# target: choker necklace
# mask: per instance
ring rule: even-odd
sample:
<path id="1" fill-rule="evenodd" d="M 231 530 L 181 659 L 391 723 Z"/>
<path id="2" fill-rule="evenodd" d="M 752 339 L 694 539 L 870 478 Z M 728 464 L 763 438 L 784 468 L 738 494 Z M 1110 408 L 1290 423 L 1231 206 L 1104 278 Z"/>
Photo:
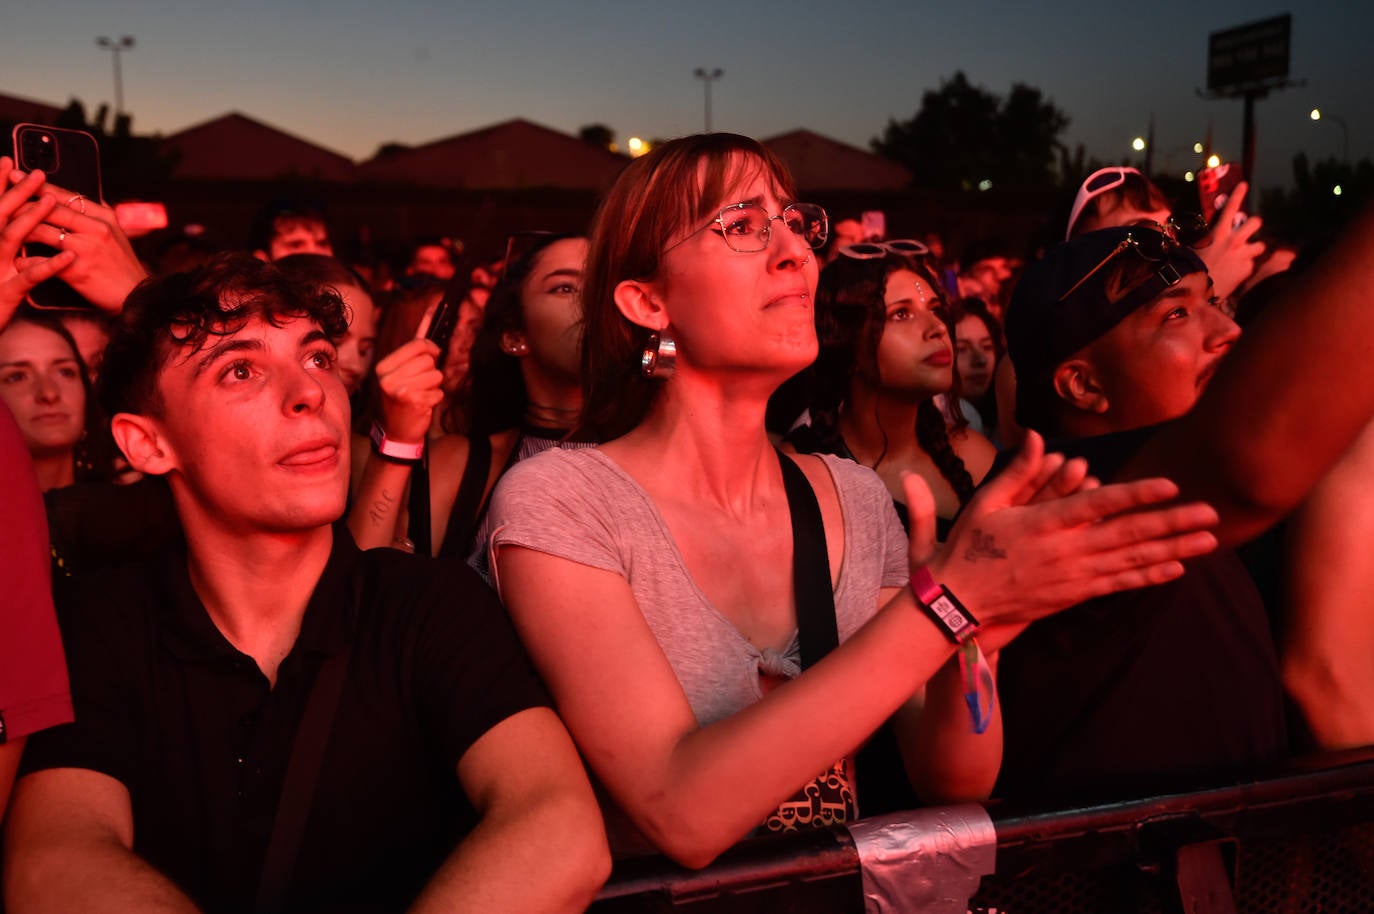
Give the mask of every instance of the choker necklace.
<path id="1" fill-rule="evenodd" d="M 580 408 L 565 408 L 541 404 L 531 401 L 527 403 L 524 413 L 524 425 L 529 426 L 566 430 L 571 428 L 575 423 L 580 413 Z"/>

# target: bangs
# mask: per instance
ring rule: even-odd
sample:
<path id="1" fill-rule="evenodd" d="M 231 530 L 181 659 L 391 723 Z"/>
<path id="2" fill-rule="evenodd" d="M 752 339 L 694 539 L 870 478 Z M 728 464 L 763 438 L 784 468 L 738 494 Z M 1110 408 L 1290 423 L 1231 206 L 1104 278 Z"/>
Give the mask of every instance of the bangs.
<path id="1" fill-rule="evenodd" d="M 784 206 L 795 201 L 795 190 L 786 169 L 765 148 L 761 154 L 740 150 L 732 150 L 723 156 L 712 156 L 703 162 L 696 204 L 693 214 L 695 222 L 713 215 L 722 207 L 746 200 L 750 186 L 760 179 L 767 181 L 770 190 Z"/>
<path id="2" fill-rule="evenodd" d="M 681 182 L 682 191 L 665 226 L 664 238 L 676 237 L 696 229 L 701 223 L 714 217 L 722 208 L 746 200 L 751 185 L 761 178 L 767 182 L 771 191 L 784 206 L 796 201 L 796 191 L 787 168 L 766 147 L 748 148 L 732 145 L 707 150 L 696 164 L 696 181 Z"/>

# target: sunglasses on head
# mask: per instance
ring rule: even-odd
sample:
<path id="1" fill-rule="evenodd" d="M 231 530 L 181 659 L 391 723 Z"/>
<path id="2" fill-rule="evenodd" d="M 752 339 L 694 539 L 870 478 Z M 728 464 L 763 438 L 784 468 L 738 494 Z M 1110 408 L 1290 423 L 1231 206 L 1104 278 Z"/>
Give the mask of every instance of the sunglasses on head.
<path id="1" fill-rule="evenodd" d="M 924 256 L 930 253 L 928 246 L 919 241 L 911 239 L 896 239 L 889 241 L 868 241 L 850 244 L 837 251 L 840 256 L 860 260 L 878 259 L 890 254 L 909 256 Z"/>
<path id="2" fill-rule="evenodd" d="M 1075 198 L 1068 221 L 1064 240 L 1069 240 L 1073 229 L 1083 211 L 1091 201 L 1102 195 L 1123 185 L 1133 176 L 1145 180 L 1143 173 L 1133 167 L 1125 166 L 1110 166 L 1099 170 L 1088 176 L 1081 186 Z"/>
<path id="3" fill-rule="evenodd" d="M 1174 251 L 1183 246 L 1169 230 L 1169 226 L 1152 223 L 1140 226 L 1141 231 L 1133 229 L 1097 264 L 1064 293 L 1059 298 L 1060 303 L 1069 298 L 1095 275 L 1121 255 L 1129 250 L 1148 262 L 1163 264 L 1154 278 L 1160 283 L 1159 291 L 1177 284 L 1183 276 L 1172 263 L 1167 262 Z"/>

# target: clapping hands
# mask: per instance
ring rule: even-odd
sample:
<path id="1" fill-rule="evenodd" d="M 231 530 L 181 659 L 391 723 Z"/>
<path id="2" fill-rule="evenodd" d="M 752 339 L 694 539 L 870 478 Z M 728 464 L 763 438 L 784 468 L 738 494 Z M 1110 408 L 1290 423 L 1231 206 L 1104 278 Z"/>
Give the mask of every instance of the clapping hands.
<path id="1" fill-rule="evenodd" d="M 1218 541 L 1207 529 L 1219 522 L 1217 512 L 1206 504 L 1172 504 L 1179 491 L 1171 481 L 1159 478 L 1103 486 L 1088 475 L 1085 461 L 1045 453 L 1041 437 L 1030 431 L 1018 456 L 967 505 L 942 549 L 933 549 L 934 511 L 929 492 L 918 478 L 906 480 L 908 506 L 912 516 L 910 555 L 913 565 L 924 564 L 966 604 L 983 623 L 1019 626 L 1082 601 L 1114 592 L 1166 582 L 1184 574 L 1183 561 L 1213 551 Z"/>

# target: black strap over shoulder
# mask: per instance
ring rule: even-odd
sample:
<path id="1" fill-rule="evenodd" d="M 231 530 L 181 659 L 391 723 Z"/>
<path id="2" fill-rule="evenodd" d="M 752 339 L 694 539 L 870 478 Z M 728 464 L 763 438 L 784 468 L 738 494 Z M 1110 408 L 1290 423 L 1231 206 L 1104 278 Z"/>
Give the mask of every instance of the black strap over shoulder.
<path id="1" fill-rule="evenodd" d="M 479 524 L 482 501 L 491 467 L 492 451 L 490 439 L 484 434 L 470 435 L 468 455 L 440 548 L 439 555 L 466 559 Z"/>
<path id="2" fill-rule="evenodd" d="M 798 620 L 801 666 L 803 671 L 813 665 L 838 645 L 838 634 L 825 533 L 820 507 L 813 490 L 804 473 L 794 461 L 778 452 L 791 519 L 793 538 L 793 578 Z"/>
<path id="3" fill-rule="evenodd" d="M 407 510 L 408 519 L 407 534 L 417 554 L 428 557 L 433 555 L 429 465 L 429 450 L 427 446 L 420 460 L 413 468 L 411 472 Z"/>
<path id="4" fill-rule="evenodd" d="M 323 762 L 323 758 L 340 700 L 353 649 L 351 644 L 322 660 L 297 728 L 268 844 L 254 908 L 255 914 L 279 914 L 283 909 Z M 354 600 L 361 599 L 361 579 L 359 568 L 355 573 Z"/>

